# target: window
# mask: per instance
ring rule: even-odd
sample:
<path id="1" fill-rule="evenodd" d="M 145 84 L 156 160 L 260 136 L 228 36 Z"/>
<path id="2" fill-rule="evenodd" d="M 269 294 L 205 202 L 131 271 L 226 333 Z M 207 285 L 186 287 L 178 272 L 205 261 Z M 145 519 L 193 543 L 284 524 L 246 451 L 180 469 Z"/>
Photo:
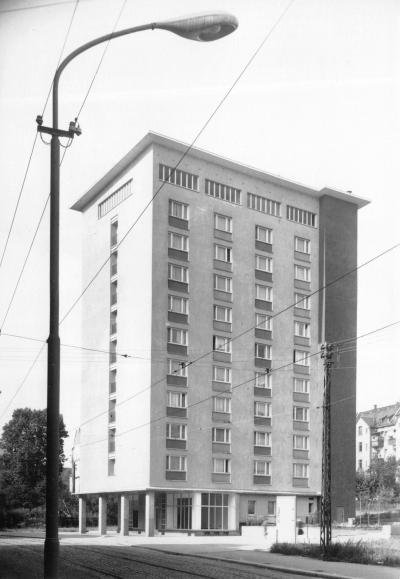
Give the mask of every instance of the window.
<path id="1" fill-rule="evenodd" d="M 230 413 L 231 411 L 231 401 L 229 398 L 221 397 L 214 397 L 213 400 L 213 409 L 215 412 Z"/>
<path id="2" fill-rule="evenodd" d="M 255 461 L 254 462 L 254 474 L 257 475 L 266 476 L 270 475 L 271 468 L 270 466 L 271 462 L 257 460 Z"/>
<path id="3" fill-rule="evenodd" d="M 362 442 L 359 442 L 359 452 L 362 452 Z"/>
<path id="4" fill-rule="evenodd" d="M 272 273 L 272 258 L 267 258 L 262 256 L 256 255 L 255 258 L 255 269 L 266 272 L 271 273 Z"/>
<path id="5" fill-rule="evenodd" d="M 213 309 L 214 313 L 214 320 L 229 323 L 233 322 L 232 321 L 232 309 L 230 308 L 219 306 L 215 306 L 215 304 Z"/>
<path id="6" fill-rule="evenodd" d="M 309 323 L 297 322 L 296 320 L 294 329 L 294 333 L 296 336 L 309 338 L 310 336 L 310 325 Z"/>
<path id="7" fill-rule="evenodd" d="M 313 227 L 317 227 L 317 215 L 313 213 L 303 210 L 289 206 L 287 206 L 287 219 L 295 222 Z"/>
<path id="8" fill-rule="evenodd" d="M 213 366 L 213 380 L 216 381 L 228 383 L 232 382 L 231 381 L 231 371 L 229 368 Z"/>
<path id="9" fill-rule="evenodd" d="M 303 267 L 295 265 L 295 279 L 297 280 L 310 282 L 311 277 L 310 272 L 310 268 Z"/>
<path id="10" fill-rule="evenodd" d="M 230 429 L 220 428 L 212 428 L 212 442 L 223 443 L 230 443 L 231 439 L 230 434 Z"/>
<path id="11" fill-rule="evenodd" d="M 298 464 L 294 463 L 293 466 L 293 476 L 299 478 L 308 478 L 308 465 L 306 464 Z"/>
<path id="12" fill-rule="evenodd" d="M 189 218 L 189 206 L 185 204 L 170 200 L 169 203 L 169 215 L 175 217 L 186 220 L 190 219 Z"/>
<path id="13" fill-rule="evenodd" d="M 169 233 L 168 235 L 169 243 L 168 247 L 174 249 L 187 252 L 189 247 L 189 238 L 186 236 L 170 232 Z"/>
<path id="14" fill-rule="evenodd" d="M 180 424 L 171 423 L 167 423 L 166 426 L 166 438 L 171 439 L 175 439 L 186 440 L 186 425 Z"/>
<path id="15" fill-rule="evenodd" d="M 305 379 L 294 378 L 294 391 L 297 392 L 308 394 L 309 392 L 309 385 L 310 381 Z"/>
<path id="16" fill-rule="evenodd" d="M 258 417 L 270 417 L 271 415 L 271 406 L 269 403 L 261 402 L 255 402 L 254 405 L 254 415 Z"/>
<path id="17" fill-rule="evenodd" d="M 307 296 L 299 294 L 295 294 L 295 307 L 296 307 L 300 309 L 310 310 L 311 301 L 309 296 Z"/>
<path id="18" fill-rule="evenodd" d="M 171 407 L 180 408 L 186 408 L 187 396 L 185 393 L 167 391 L 167 406 Z"/>
<path id="19" fill-rule="evenodd" d="M 254 500 L 248 500 L 248 515 L 255 515 L 255 509 L 256 501 Z"/>
<path id="20" fill-rule="evenodd" d="M 256 299 L 272 302 L 272 298 L 273 292 L 271 287 L 263 286 L 256 284 Z"/>
<path id="21" fill-rule="evenodd" d="M 174 374 L 178 376 L 182 376 L 186 377 L 187 375 L 187 371 L 186 362 L 176 360 L 168 359 L 168 374 L 170 375 Z"/>
<path id="22" fill-rule="evenodd" d="M 168 343 L 170 343 L 182 345 L 187 345 L 188 339 L 187 341 L 187 336 L 188 332 L 185 330 L 183 330 L 175 328 L 168 328 Z"/>
<path id="23" fill-rule="evenodd" d="M 358 463 L 358 468 L 361 469 L 362 469 L 362 460 L 359 460 Z"/>
<path id="24" fill-rule="evenodd" d="M 295 250 L 303 253 L 310 254 L 310 241 L 302 238 L 296 237 L 295 238 Z"/>
<path id="25" fill-rule="evenodd" d="M 293 410 L 293 419 L 297 421 L 308 422 L 309 420 L 309 409 L 304 407 L 294 407 Z"/>
<path id="26" fill-rule="evenodd" d="M 214 225 L 215 229 L 216 229 L 230 233 L 232 232 L 232 218 L 218 214 L 214 214 Z"/>
<path id="27" fill-rule="evenodd" d="M 261 388 L 271 388 L 272 384 L 272 376 L 269 374 L 267 374 L 259 372 L 255 372 L 255 386 Z"/>
<path id="28" fill-rule="evenodd" d="M 276 501 L 268 501 L 268 509 L 267 511 L 268 515 L 273 516 L 275 516 L 276 508 Z"/>
<path id="29" fill-rule="evenodd" d="M 271 437 L 270 433 L 262 432 L 254 432 L 254 446 L 270 447 L 271 445 Z"/>
<path id="30" fill-rule="evenodd" d="M 232 262 L 232 249 L 224 246 L 215 245 L 214 248 L 214 255 L 215 259 L 222 261 L 224 261 L 230 263 Z"/>
<path id="31" fill-rule="evenodd" d="M 294 357 L 293 359 L 295 364 L 306 366 L 310 366 L 310 354 L 307 352 L 298 350 L 294 350 Z"/>
<path id="32" fill-rule="evenodd" d="M 213 336 L 213 349 L 216 350 L 227 353 L 231 353 L 231 341 L 224 337 L 218 336 Z"/>
<path id="33" fill-rule="evenodd" d="M 168 310 L 172 312 L 183 314 L 188 314 L 188 299 L 182 298 L 175 296 L 168 296 Z"/>
<path id="34" fill-rule="evenodd" d="M 256 327 L 259 329 L 265 330 L 272 331 L 272 318 L 266 315 L 257 313 L 256 316 Z"/>
<path id="35" fill-rule="evenodd" d="M 173 168 L 160 164 L 159 167 L 159 179 L 163 181 L 183 187 L 194 191 L 198 191 L 198 176 Z"/>
<path id="36" fill-rule="evenodd" d="M 256 226 L 256 240 L 266 243 L 271 244 L 273 243 L 273 233 L 271 229 L 268 229 L 260 226 Z"/>
<path id="37" fill-rule="evenodd" d="M 166 470 L 169 471 L 186 471 L 186 457 L 182 456 L 168 456 L 167 454 L 166 459 Z"/>
<path id="38" fill-rule="evenodd" d="M 247 197 L 248 201 L 247 206 L 251 209 L 268 214 L 275 216 L 280 217 L 281 211 L 280 212 L 281 204 L 271 200 L 254 194 L 248 193 Z"/>
<path id="39" fill-rule="evenodd" d="M 213 458 L 212 461 L 213 471 L 211 472 L 216 473 L 220 473 L 229 474 L 230 472 L 230 459 Z"/>
<path id="40" fill-rule="evenodd" d="M 232 293 L 232 279 L 227 277 L 222 276 L 215 274 L 214 277 L 214 289 L 218 290 L 219 291 L 224 291 L 230 293 Z"/>
<path id="41" fill-rule="evenodd" d="M 209 529 L 211 530 L 216 529 L 220 530 L 223 529 L 228 530 L 228 507 L 229 501 L 228 494 L 224 493 L 201 493 L 201 529 Z"/>
<path id="42" fill-rule="evenodd" d="M 241 194 L 240 190 L 229 186 L 223 185 L 213 181 L 206 179 L 205 182 L 205 190 L 206 194 L 219 199 L 236 204 L 241 205 Z"/>
<path id="43" fill-rule="evenodd" d="M 172 280 L 184 283 L 188 283 L 189 272 L 188 268 L 171 264 L 168 265 L 169 268 L 168 271 L 168 277 L 171 281 Z"/>
<path id="44" fill-rule="evenodd" d="M 362 433 L 362 426 L 359 426 L 358 430 L 358 434 L 361 435 Z"/>
<path id="45" fill-rule="evenodd" d="M 309 436 L 295 435 L 293 437 L 293 449 L 298 450 L 308 450 L 309 448 Z"/>
<path id="46" fill-rule="evenodd" d="M 257 343 L 255 345 L 255 357 L 257 358 L 266 359 L 270 360 L 271 358 L 272 349 L 271 346 Z"/>
<path id="47" fill-rule="evenodd" d="M 114 192 L 108 197 L 98 205 L 98 219 L 102 218 L 102 217 L 127 198 L 132 195 L 131 187 L 132 179 L 131 179 L 121 187 Z"/>

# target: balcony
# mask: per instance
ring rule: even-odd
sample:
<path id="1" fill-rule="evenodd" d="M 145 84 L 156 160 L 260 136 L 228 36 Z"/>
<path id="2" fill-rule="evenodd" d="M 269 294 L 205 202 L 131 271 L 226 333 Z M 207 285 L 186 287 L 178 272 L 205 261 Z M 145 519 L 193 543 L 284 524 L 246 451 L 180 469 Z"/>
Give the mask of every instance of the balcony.
<path id="1" fill-rule="evenodd" d="M 109 440 L 108 448 L 108 452 L 111 453 L 115 453 L 115 440 Z"/>
<path id="2" fill-rule="evenodd" d="M 118 235 L 116 234 L 112 236 L 111 237 L 111 247 L 115 247 L 113 246 L 117 245 L 118 241 Z"/>
<path id="3" fill-rule="evenodd" d="M 116 263 L 112 265 L 111 266 L 111 277 L 112 277 L 117 274 L 118 268 L 118 264 Z"/>
<path id="4" fill-rule="evenodd" d="M 110 331 L 111 335 L 118 333 L 117 332 L 117 324 L 116 322 L 112 324 L 111 325 Z"/>
<path id="5" fill-rule="evenodd" d="M 114 410 L 110 410 L 109 413 L 109 423 L 114 423 L 116 420 L 116 411 Z"/>
<path id="6" fill-rule="evenodd" d="M 110 395 L 116 393 L 116 382 L 111 382 L 110 385 L 110 389 L 109 391 Z"/>
<path id="7" fill-rule="evenodd" d="M 115 305 L 116 303 L 117 305 L 117 293 L 111 295 L 111 306 Z"/>
<path id="8" fill-rule="evenodd" d="M 374 449 L 381 448 L 384 446 L 384 439 L 383 437 L 379 437 L 378 439 L 372 440 L 371 445 Z"/>
<path id="9" fill-rule="evenodd" d="M 396 446 L 396 441 L 395 437 L 389 437 L 388 440 L 388 445 L 395 446 Z"/>
<path id="10" fill-rule="evenodd" d="M 117 353 L 115 352 L 111 352 L 110 355 L 110 364 L 115 364 L 117 360 Z"/>

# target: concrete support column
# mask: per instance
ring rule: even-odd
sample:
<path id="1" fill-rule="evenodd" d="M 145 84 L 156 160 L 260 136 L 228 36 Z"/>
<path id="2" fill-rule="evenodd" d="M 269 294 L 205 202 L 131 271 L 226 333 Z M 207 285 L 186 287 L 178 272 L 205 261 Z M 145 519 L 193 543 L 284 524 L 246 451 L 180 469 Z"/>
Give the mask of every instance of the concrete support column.
<path id="1" fill-rule="evenodd" d="M 86 525 L 86 513 L 87 503 L 86 496 L 79 496 L 79 533 L 85 533 L 87 532 Z"/>
<path id="2" fill-rule="evenodd" d="M 117 495 L 117 510 L 118 514 L 117 533 L 120 533 L 121 529 L 121 496 L 119 495 Z"/>
<path id="3" fill-rule="evenodd" d="M 121 510 L 120 508 L 121 516 L 121 534 L 125 536 L 129 535 L 129 495 L 125 493 L 124 492 L 121 496 Z"/>
<path id="4" fill-rule="evenodd" d="M 146 491 L 146 501 L 145 524 L 145 529 L 147 537 L 153 537 L 155 530 L 155 495 L 154 491 Z"/>
<path id="5" fill-rule="evenodd" d="M 106 535 L 107 531 L 107 495 L 99 495 L 99 499 L 98 520 L 98 529 L 100 534 L 102 535 Z"/>

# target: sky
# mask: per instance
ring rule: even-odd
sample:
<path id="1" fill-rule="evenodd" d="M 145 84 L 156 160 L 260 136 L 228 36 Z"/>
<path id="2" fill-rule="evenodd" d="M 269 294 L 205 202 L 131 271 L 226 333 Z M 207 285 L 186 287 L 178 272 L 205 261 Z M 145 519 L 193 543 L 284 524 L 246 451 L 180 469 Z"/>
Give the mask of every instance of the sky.
<path id="1" fill-rule="evenodd" d="M 358 337 L 400 321 L 400 247 L 387 251 L 399 244 L 400 136 L 400 3 L 396 0 L 168 0 L 1 0 L 0 5 L 0 165 L 0 256 L 4 255 L 0 271 L 0 428 L 11 419 L 13 410 L 20 407 L 44 408 L 46 404 L 46 348 L 38 341 L 6 336 L 10 334 L 46 341 L 48 334 L 49 211 L 47 206 L 14 298 L 10 302 L 50 190 L 50 149 L 36 135 L 36 115 L 42 114 L 66 36 L 64 57 L 82 44 L 112 31 L 192 13 L 223 10 L 234 14 L 240 22 L 236 33 L 214 43 L 194 43 L 164 31 L 149 31 L 121 38 L 87 51 L 68 66 L 60 81 L 60 128 L 65 129 L 78 114 L 83 133 L 65 153 L 61 168 L 60 314 L 64 317 L 81 293 L 82 214 L 69 209 L 76 199 L 151 130 L 211 152 L 318 189 L 328 185 L 371 200 L 371 204 L 359 211 L 358 264 L 363 264 L 388 251 L 358 271 Z M 397 367 L 400 348 L 400 323 L 358 340 L 357 410 L 394 404 L 400 397 Z M 70 437 L 64 446 L 69 455 L 75 429 L 79 424 L 80 361 L 89 355 L 78 348 L 62 347 L 61 370 L 61 409 Z M 77 346 L 81 344 L 81 309 L 79 301 L 60 326 L 61 343 Z M 44 124 L 51 127 L 51 96 L 44 113 Z M 20 199 L 10 235 L 10 228 L 20 192 Z"/>

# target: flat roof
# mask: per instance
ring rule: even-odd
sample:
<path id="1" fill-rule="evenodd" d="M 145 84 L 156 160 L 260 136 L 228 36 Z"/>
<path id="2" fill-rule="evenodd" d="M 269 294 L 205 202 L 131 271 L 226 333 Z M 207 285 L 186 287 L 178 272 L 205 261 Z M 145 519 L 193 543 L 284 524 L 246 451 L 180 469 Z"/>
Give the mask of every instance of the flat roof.
<path id="1" fill-rule="evenodd" d="M 138 157 L 153 144 L 158 144 L 175 150 L 183 154 L 187 153 L 211 163 L 215 163 L 250 176 L 317 198 L 327 195 L 352 203 L 361 208 L 369 204 L 369 200 L 343 191 L 328 187 L 318 190 L 264 171 L 237 162 L 218 155 L 162 135 L 149 131 L 139 142 L 73 204 L 71 209 L 78 211 L 83 211 L 86 205 L 90 202 Z"/>

